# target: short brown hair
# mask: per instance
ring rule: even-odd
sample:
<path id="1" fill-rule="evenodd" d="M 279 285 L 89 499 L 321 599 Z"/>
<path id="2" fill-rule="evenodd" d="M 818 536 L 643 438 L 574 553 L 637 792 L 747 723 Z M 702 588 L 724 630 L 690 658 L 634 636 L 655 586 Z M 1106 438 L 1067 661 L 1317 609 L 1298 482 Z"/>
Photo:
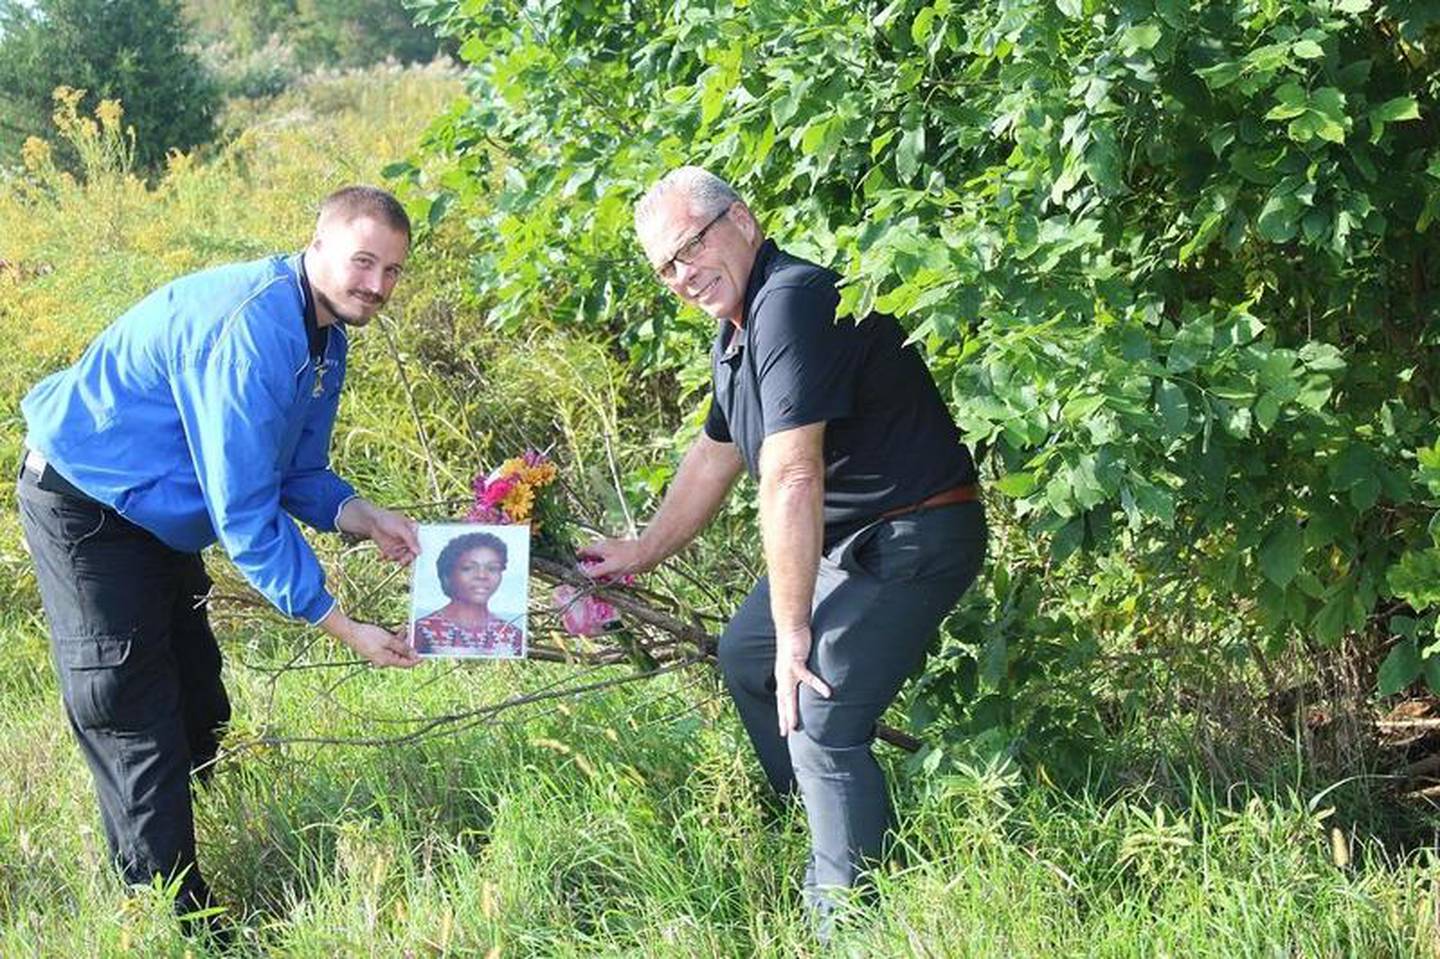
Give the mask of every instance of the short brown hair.
<path id="1" fill-rule="evenodd" d="M 325 198 L 320 207 L 319 220 L 332 216 L 337 216 L 347 223 L 362 217 L 370 217 L 383 223 L 390 228 L 405 235 L 408 240 L 411 236 L 411 222 L 403 207 L 392 194 L 382 189 L 365 185 L 350 185 L 337 190 Z"/>

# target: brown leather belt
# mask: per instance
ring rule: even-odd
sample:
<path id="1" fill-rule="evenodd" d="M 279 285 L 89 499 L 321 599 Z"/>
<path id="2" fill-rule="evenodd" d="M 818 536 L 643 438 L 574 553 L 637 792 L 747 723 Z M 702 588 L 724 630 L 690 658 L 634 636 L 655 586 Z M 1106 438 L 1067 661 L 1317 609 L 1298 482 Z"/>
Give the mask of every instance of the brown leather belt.
<path id="1" fill-rule="evenodd" d="M 968 484 L 953 487 L 937 493 L 917 503 L 883 512 L 880 515 L 882 519 L 891 519 L 914 512 L 947 505 L 975 501 L 980 498 L 978 485 Z"/>

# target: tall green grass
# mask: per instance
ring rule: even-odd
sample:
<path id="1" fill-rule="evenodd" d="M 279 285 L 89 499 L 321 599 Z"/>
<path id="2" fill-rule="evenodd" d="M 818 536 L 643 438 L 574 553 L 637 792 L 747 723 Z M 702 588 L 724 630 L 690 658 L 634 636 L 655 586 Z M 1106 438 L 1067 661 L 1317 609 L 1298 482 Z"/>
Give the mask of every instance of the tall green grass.
<path id="1" fill-rule="evenodd" d="M 237 926 L 236 954 L 298 956 L 1316 956 L 1435 955 L 1438 867 L 1430 850 L 1385 848 L 1366 817 L 1334 812 L 1339 797 L 1283 761 L 1263 784 L 1222 789 L 1177 765 L 1151 773 L 1109 769 L 1086 782 L 1053 783 L 1042 771 L 979 763 L 942 774 L 907 774 L 891 750 L 902 828 L 895 857 L 875 874 L 873 895 L 853 902 L 829 951 L 814 943 L 800 908 L 797 883 L 807 851 L 803 812 L 768 795 L 738 724 L 711 676 L 700 670 L 526 706 L 485 722 L 458 722 L 407 744 L 379 748 L 320 742 L 403 734 L 415 717 L 456 714 L 577 676 L 578 667 L 534 664 L 428 665 L 407 673 L 327 666 L 340 652 L 322 639 L 300 657 L 305 670 L 273 673 L 315 635 L 244 605 L 222 604 L 216 614 L 236 716 L 231 744 L 260 743 L 228 755 L 197 799 L 202 865 Z M 246 133 L 208 158 L 179 158 L 153 188 L 102 162 L 77 182 L 37 167 L 28 182 L 0 187 L 0 309 L 0 460 L 13 463 L 22 439 L 17 400 L 34 380 L 71 358 L 116 313 L 156 284 L 197 266 L 304 245 L 316 198 L 340 182 L 377 179 L 380 166 L 400 156 L 459 84 L 441 72 L 372 72 L 313 82 L 250 119 Z M 390 322 L 396 348 L 377 326 L 360 336 L 335 448 L 341 469 L 385 503 L 430 503 L 463 495 L 472 471 L 531 435 L 558 442 L 576 469 L 603 482 L 610 454 L 644 462 L 643 431 L 616 418 L 624 385 L 602 346 L 546 333 L 542 321 L 524 343 L 497 339 L 465 296 L 462 256 L 442 241 L 417 251 Z M 60 712 L 33 580 L 19 539 L 11 488 L 0 491 L 0 956 L 213 955 L 213 945 L 182 938 L 162 888 L 126 890 L 108 868 L 89 780 Z M 394 621 L 403 615 L 403 583 L 386 580 L 372 556 L 327 540 L 320 545 L 345 600 L 360 613 Z M 245 591 L 213 556 L 225 592 Z M 744 555 L 727 559 L 741 586 Z M 631 445 L 608 453 L 602 434 Z"/>

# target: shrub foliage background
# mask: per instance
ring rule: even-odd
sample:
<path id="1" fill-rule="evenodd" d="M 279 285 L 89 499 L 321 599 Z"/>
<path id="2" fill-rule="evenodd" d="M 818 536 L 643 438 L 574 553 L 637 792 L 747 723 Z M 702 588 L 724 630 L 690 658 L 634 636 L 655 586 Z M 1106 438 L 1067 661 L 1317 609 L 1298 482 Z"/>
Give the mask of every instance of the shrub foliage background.
<path id="1" fill-rule="evenodd" d="M 176 0 L 0 0 L 0 160 L 14 163 L 27 136 L 45 137 L 65 146 L 52 115 L 52 91 L 62 86 L 88 91 L 94 98 L 122 101 L 128 126 L 135 127 L 134 148 L 138 164 L 149 171 L 163 166 L 167 150 L 186 151 L 211 139 L 219 100 L 213 83 L 187 45 L 191 38 Z M 79 158 L 67 155 L 66 160 L 79 167 Z"/>
<path id="2" fill-rule="evenodd" d="M 735 181 L 782 244 L 836 266 L 848 276 L 843 308 L 857 316 L 877 307 L 900 316 L 923 346 L 970 439 L 990 451 L 987 472 L 1002 534 L 993 576 L 954 622 L 945 668 L 931 671 L 916 718 L 947 714 L 967 736 L 1091 732 L 1097 664 L 1242 675 L 1248 664 L 1279 685 L 1311 654 L 1352 639 L 1358 666 L 1390 694 L 1423 677 L 1440 690 L 1435 608 L 1440 602 L 1440 462 L 1434 221 L 1440 213 L 1434 38 L 1422 5 L 1334 2 L 892 2 L 886 5 L 772 0 L 670 4 L 624 0 L 586 3 L 427 0 L 413 5 L 473 66 L 468 98 L 433 125 L 424 153 L 449 158 L 450 170 L 422 178 L 413 164 L 394 167 L 431 196 L 430 219 L 460 213 L 475 234 L 474 278 L 495 322 L 518 327 L 536 315 L 612 331 L 639 371 L 677 373 L 692 407 L 703 397 L 705 321 L 667 303 L 634 250 L 627 214 L 638 191 L 668 166 L 697 161 Z"/>
<path id="3" fill-rule="evenodd" d="M 815 948 L 796 885 L 808 850 L 802 809 L 774 807 L 721 692 L 703 675 L 669 674 L 388 750 L 293 742 L 229 756 L 196 800 L 202 867 L 238 925 L 231 954 L 805 955 Z M 953 765 L 947 775 L 895 777 L 904 863 L 876 873 L 877 905 L 862 905 L 842 928 L 836 949 L 866 955 L 905 955 L 928 945 L 974 955 L 1135 954 L 1137 945 L 1192 955 L 1417 955 L 1435 940 L 1436 864 L 1429 835 L 1409 854 L 1393 830 L 1346 798 L 1358 777 L 1317 777 L 1301 755 L 1284 751 L 1251 783 L 1209 782 L 1203 753 L 1175 751 L 1169 764 L 1139 763 L 1081 784 L 1003 762 Z M 493 265 L 466 274 L 465 252 L 504 249 L 472 228 L 495 212 L 478 192 L 462 198 L 415 250 L 397 297 L 357 343 L 334 449 L 338 467 L 381 502 L 445 511 L 475 471 L 551 428 L 569 480 L 606 485 L 617 468 L 637 502 L 663 483 L 663 448 L 680 411 L 656 402 L 695 372 L 676 365 L 704 323 L 665 314 L 622 235 L 585 232 L 580 271 L 613 267 L 629 305 L 578 313 L 575 275 L 492 332 L 471 294 L 476 278 L 494 306 Z M 24 173 L 0 185 L 0 371 L 0 459 L 15 464 L 23 432 L 17 401 L 39 377 L 73 359 L 95 333 L 143 292 L 188 270 L 304 244 L 317 197 L 341 182 L 376 179 L 381 164 L 410 148 L 422 120 L 459 93 L 453 76 L 435 68 L 317 77 L 257 108 L 253 123 L 220 148 L 174 157 L 154 183 L 136 178 L 118 105 L 65 103 L 59 127 L 83 168 L 65 172 L 44 149 L 28 151 Z M 0 954 L 212 954 L 178 932 L 166 889 L 126 889 L 108 868 L 85 767 L 64 726 L 34 580 L 8 485 L 0 494 L 0 770 Z M 443 716 L 578 675 L 563 664 L 349 671 L 313 632 L 240 602 L 215 613 L 236 712 L 230 743 L 260 735 L 370 737 L 405 716 Z M 1006 647 L 1005 694 L 1017 728 L 1042 729 L 1040 683 L 1024 676 L 1046 634 L 1077 650 L 1086 623 L 1103 638 L 1109 663 L 1129 628 L 1134 648 L 1155 641 L 1115 599 L 1144 572 L 1126 549 L 1079 550 L 1042 582 L 1044 540 L 1016 530 L 1013 510 L 998 510 L 1004 555 L 994 574 L 1032 577 L 1023 591 L 995 581 L 996 594 L 1029 597 L 997 609 L 984 627 L 960 620 L 954 642 L 1002 632 L 1025 640 Z M 404 588 L 372 554 L 322 536 L 316 542 L 348 609 L 382 618 L 403 615 Z M 733 523 L 711 531 L 693 560 L 692 582 L 743 585 L 742 567 L 756 565 Z M 668 371 L 636 385 L 591 326 L 624 336 L 644 366 Z M 210 564 L 226 594 L 243 588 L 220 554 Z M 546 263 L 550 238 L 528 248 L 532 264 Z M 433 192 L 429 166 L 414 179 Z"/>
<path id="4" fill-rule="evenodd" d="M 236 97 L 274 96 L 317 67 L 357 68 L 392 58 L 401 63 L 427 62 L 437 57 L 441 49 L 433 32 L 415 24 L 404 6 L 393 0 L 183 0 L 182 6 L 200 44 L 206 64 L 228 95 Z"/>

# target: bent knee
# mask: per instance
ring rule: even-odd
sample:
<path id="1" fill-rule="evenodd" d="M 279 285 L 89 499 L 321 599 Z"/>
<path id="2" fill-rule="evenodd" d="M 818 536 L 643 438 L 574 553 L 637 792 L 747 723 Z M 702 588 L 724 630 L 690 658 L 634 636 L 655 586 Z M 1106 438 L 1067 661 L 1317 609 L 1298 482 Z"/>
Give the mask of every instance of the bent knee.
<path id="1" fill-rule="evenodd" d="M 805 725 L 793 731 L 787 736 L 792 765 L 797 773 L 845 773 L 860 767 L 867 767 L 874 762 L 871 746 L 874 737 L 865 737 L 857 741 L 852 737 L 836 737 L 832 731 Z"/>
<path id="2" fill-rule="evenodd" d="M 774 658 L 767 656 L 758 656 L 740 644 L 727 643 L 723 637 L 717 651 L 717 658 L 721 673 L 728 686 L 754 693 L 774 693 Z"/>

